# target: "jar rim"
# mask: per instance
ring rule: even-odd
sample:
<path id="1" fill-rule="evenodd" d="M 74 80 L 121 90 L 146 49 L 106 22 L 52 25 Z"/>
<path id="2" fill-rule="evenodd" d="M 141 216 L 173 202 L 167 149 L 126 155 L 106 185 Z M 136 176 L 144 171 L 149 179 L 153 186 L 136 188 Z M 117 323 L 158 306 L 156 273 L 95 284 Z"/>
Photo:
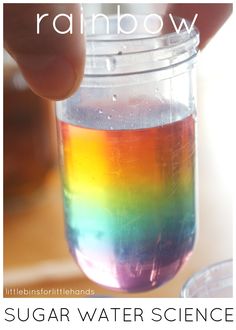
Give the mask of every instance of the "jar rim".
<path id="1" fill-rule="evenodd" d="M 118 42 L 118 43 L 126 41 L 132 42 L 133 41 L 152 39 L 163 39 L 176 35 L 176 31 L 174 30 L 167 33 L 161 35 L 160 33 L 146 33 L 146 35 L 138 36 L 138 34 L 133 34 L 134 37 L 126 38 L 120 38 L 115 40 L 113 39 L 104 38 L 105 34 L 106 33 L 98 34 L 92 33 L 90 34 L 86 33 L 86 41 L 89 42 Z M 184 19 L 186 23 L 190 26 L 190 21 L 179 16 L 171 15 L 175 22 L 177 20 L 179 21 Z M 146 15 L 136 14 L 132 16 L 139 20 L 139 21 L 143 19 L 143 20 L 148 16 Z M 199 32 L 195 24 L 192 28 L 192 32 L 191 37 L 192 37 L 197 34 L 199 34 Z M 90 16 L 85 18 L 86 28 L 90 25 L 91 27 L 92 17 L 91 18 Z M 106 15 L 106 17 L 110 20 L 108 21 L 117 20 L 117 16 L 115 15 Z M 166 18 L 171 16 L 164 15 L 157 15 L 163 20 L 168 19 Z M 178 33 L 182 35 L 186 33 L 186 29 L 180 33 Z M 124 37 L 127 35 L 125 34 L 121 34 L 121 33 L 119 35 Z M 101 36 L 101 38 L 95 37 L 95 35 L 97 36 Z M 101 21 L 102 17 L 97 18 Z M 111 34 L 110 34 L 110 36 L 115 36 Z"/>
<path id="2" fill-rule="evenodd" d="M 157 15 L 163 20 L 162 25 L 163 29 L 157 33 L 148 33 L 148 31 L 144 31 L 146 15 L 133 15 L 138 23 L 136 32 L 131 34 L 121 33 L 114 33 L 117 26 L 118 19 L 116 15 L 109 15 L 105 21 L 103 17 L 98 17 L 96 32 L 91 17 L 86 19 L 86 57 L 85 76 L 89 77 L 128 75 L 136 73 L 148 72 L 167 68 L 185 62 L 196 56 L 199 42 L 199 30 L 184 18 L 185 24 L 181 24 L 178 31 L 175 30 L 176 27 L 167 15 Z M 183 19 L 174 15 L 175 22 L 181 23 Z M 128 19 L 122 23 L 125 25 L 130 26 Z M 112 33 L 106 33 L 108 26 Z M 94 29 L 93 33 L 89 33 L 90 29 Z M 156 24 L 153 20 L 148 23 Z M 136 68 L 133 67 L 136 62 Z"/>

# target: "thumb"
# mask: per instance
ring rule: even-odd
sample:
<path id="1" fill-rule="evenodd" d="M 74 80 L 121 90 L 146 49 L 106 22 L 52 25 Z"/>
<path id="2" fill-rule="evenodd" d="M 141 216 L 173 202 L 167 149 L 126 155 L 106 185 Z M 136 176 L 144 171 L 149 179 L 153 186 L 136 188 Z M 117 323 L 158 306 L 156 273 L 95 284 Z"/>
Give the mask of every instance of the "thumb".
<path id="1" fill-rule="evenodd" d="M 66 98 L 70 95 L 78 88 L 83 76 L 85 57 L 85 49 L 83 36 L 80 32 L 80 6 L 76 4 L 4 4 L 4 45 L 6 50 L 11 54 L 18 64 L 26 80 L 34 92 L 40 96 L 55 100 Z M 60 14 L 72 15 L 72 33 L 60 34 L 55 31 L 53 25 L 53 19 Z M 70 25 L 70 20 L 66 17 L 61 15 L 56 22 L 57 30 L 66 32 Z M 41 15 L 49 14 L 41 19 L 39 34 L 37 34 L 37 14 Z"/>

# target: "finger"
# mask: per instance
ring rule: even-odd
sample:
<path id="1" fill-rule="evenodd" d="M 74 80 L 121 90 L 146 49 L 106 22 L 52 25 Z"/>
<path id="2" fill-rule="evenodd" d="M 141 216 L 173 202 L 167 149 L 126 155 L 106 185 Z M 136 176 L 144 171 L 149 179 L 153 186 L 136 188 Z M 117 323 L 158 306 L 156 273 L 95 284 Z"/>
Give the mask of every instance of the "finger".
<path id="1" fill-rule="evenodd" d="M 78 87 L 82 79 L 83 75 L 85 56 L 84 38 L 80 31 L 80 22 L 81 18 L 79 5 L 75 4 L 4 4 L 4 45 L 6 49 L 14 58 L 18 64 L 25 78 L 34 92 L 44 97 L 55 100 L 65 98 L 72 94 Z M 57 14 L 63 14 L 72 15 L 73 22 L 72 27 L 72 33 L 62 34 L 56 32 L 53 26 L 53 20 Z M 57 28 L 61 31 L 66 31 L 69 26 L 69 20 L 65 17 L 60 16 L 57 20 Z M 50 16 L 43 18 L 40 24 L 39 34 L 37 34 L 37 14 L 42 15 L 46 13 Z"/>
<path id="2" fill-rule="evenodd" d="M 221 4 L 197 4 L 191 3 L 193 4 L 170 4 L 167 11 L 173 15 L 182 17 L 192 21 L 192 20 L 197 12 L 198 16 L 196 21 L 196 25 L 200 32 L 200 43 L 199 48 L 203 49 L 209 41 L 215 34 L 224 23 L 231 14 L 233 9 L 233 5 L 229 3 Z"/>

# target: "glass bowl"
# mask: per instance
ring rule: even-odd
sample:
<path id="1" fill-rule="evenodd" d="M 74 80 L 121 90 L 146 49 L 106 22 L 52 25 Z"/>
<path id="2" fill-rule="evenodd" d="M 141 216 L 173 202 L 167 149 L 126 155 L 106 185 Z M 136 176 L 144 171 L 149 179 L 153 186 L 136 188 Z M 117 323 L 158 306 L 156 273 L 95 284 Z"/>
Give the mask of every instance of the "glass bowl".
<path id="1" fill-rule="evenodd" d="M 231 260 L 227 260 L 211 265 L 196 273 L 185 283 L 181 291 L 181 297 L 184 298 L 229 298 L 233 297 L 233 263 L 232 258 Z"/>

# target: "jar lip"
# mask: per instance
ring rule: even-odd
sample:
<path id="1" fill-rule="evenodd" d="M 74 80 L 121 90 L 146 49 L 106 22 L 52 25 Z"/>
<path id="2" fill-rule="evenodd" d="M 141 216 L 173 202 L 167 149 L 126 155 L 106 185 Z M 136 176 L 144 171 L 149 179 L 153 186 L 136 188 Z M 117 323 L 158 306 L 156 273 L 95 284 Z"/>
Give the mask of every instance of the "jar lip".
<path id="1" fill-rule="evenodd" d="M 167 66 L 163 66 L 156 68 L 149 68 L 137 71 L 133 71 L 131 70 L 126 72 L 110 73 L 86 73 L 85 71 L 84 76 L 86 78 L 90 78 L 88 77 L 95 78 L 99 78 L 118 77 L 122 77 L 133 76 L 142 74 L 146 74 L 153 73 L 159 71 L 163 71 L 167 69 L 173 69 L 178 66 L 184 64 L 185 64 L 189 61 L 193 61 L 197 55 L 199 53 L 197 53 L 193 55 L 192 56 L 177 63 L 169 64 Z M 82 80 L 81 86 L 83 86 L 83 82 Z"/>
<path id="2" fill-rule="evenodd" d="M 189 39 L 199 34 L 198 28 L 194 25 L 190 33 L 185 29 L 177 33 L 176 30 L 171 31 L 164 34 L 156 33 L 148 33 L 148 32 L 141 34 L 132 34 L 133 38 L 129 35 L 128 39 L 126 34 L 119 33 L 120 38 L 114 39 L 115 34 L 104 33 L 98 34 L 93 33 L 89 34 L 85 34 L 86 38 L 86 42 L 90 43 L 91 42 L 100 43 L 98 42 L 117 43 L 128 42 L 143 41 L 152 39 L 156 39 L 163 40 L 169 38 L 178 36 L 189 35 Z M 88 26 L 92 26 L 92 17 L 85 17 L 85 23 L 86 25 L 85 30 Z M 190 26 L 189 20 L 173 15 L 173 19 L 179 21 L 184 19 L 186 23 Z M 106 15 L 110 22 L 117 19 L 117 15 Z M 146 15 L 142 15 L 138 14 L 139 15 L 133 15 L 136 19 L 141 20 L 145 19 Z M 157 15 L 162 18 L 166 20 L 168 16 L 166 15 Z M 97 18 L 101 21 L 104 18 L 102 17 Z"/>
<path id="3" fill-rule="evenodd" d="M 136 27 L 137 31 L 131 35 L 114 33 L 117 27 L 117 15 L 106 16 L 110 23 L 106 23 L 106 20 L 102 17 L 98 20 L 96 34 L 92 34 L 88 33 L 92 26 L 92 18 L 87 18 L 86 39 L 86 55 L 85 76 L 89 77 L 122 76 L 137 73 L 143 73 L 161 70 L 181 64 L 191 59 L 197 55 L 197 47 L 199 43 L 199 33 L 197 28 L 185 20 L 186 25 L 180 23 L 183 19 L 179 17 L 175 17 L 179 31 L 174 31 L 175 27 L 167 15 L 162 16 L 163 22 L 163 29 L 158 33 L 154 34 L 145 32 L 145 24 L 141 25 L 145 22 L 145 15 L 134 15 L 139 23 Z M 124 22 L 123 30 L 126 27 L 130 28 L 131 24 L 128 20 Z M 156 22 L 150 20 L 150 24 L 153 23 L 152 27 L 155 27 L 157 32 Z M 106 34 L 107 25 L 112 33 Z"/>

